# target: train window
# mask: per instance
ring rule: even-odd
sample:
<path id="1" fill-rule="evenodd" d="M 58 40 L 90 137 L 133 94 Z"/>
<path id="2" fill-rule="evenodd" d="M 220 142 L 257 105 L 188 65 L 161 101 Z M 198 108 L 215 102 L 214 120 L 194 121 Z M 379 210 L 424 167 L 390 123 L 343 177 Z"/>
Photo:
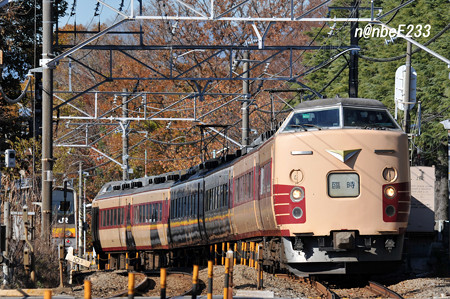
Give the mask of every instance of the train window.
<path id="1" fill-rule="evenodd" d="M 70 201 L 61 201 L 59 205 L 59 211 L 60 211 L 64 213 L 66 213 L 70 211 Z"/>
<path id="2" fill-rule="evenodd" d="M 106 225 L 106 220 L 105 213 L 104 209 L 101 213 L 102 222 L 102 226 L 105 227 Z"/>
<path id="3" fill-rule="evenodd" d="M 358 108 L 354 108 L 344 107 L 343 111 L 344 119 L 344 126 L 355 127 L 383 128 L 396 129 L 398 128 L 394 121 L 385 110 L 379 110 Z"/>
<path id="4" fill-rule="evenodd" d="M 355 197 L 359 196 L 360 192 L 360 188 L 359 175 L 356 173 L 343 172 L 341 173 L 330 173 L 328 176 L 328 192 L 329 196 L 334 198 L 351 197 Z"/>
<path id="5" fill-rule="evenodd" d="M 195 194 L 193 195 L 194 205 L 194 210 L 193 214 L 196 215 L 197 215 L 198 211 L 197 213 L 198 209 L 198 205 L 197 194 Z"/>
<path id="6" fill-rule="evenodd" d="M 158 221 L 162 221 L 162 203 L 159 203 L 159 211 L 158 216 L 160 217 L 157 217 Z"/>
<path id="7" fill-rule="evenodd" d="M 117 209 L 113 209 L 113 224 L 114 226 L 117 225 Z"/>
<path id="8" fill-rule="evenodd" d="M 329 127 L 340 127 L 339 116 L 339 108 L 335 108 L 331 109 L 321 110 L 316 111 L 300 112 L 295 112 L 284 129 L 284 131 L 296 131 L 300 130 L 306 131 L 312 129 L 319 129 Z"/>
<path id="9" fill-rule="evenodd" d="M 228 206 L 228 184 L 225 184 L 224 187 L 224 206 Z"/>
<path id="10" fill-rule="evenodd" d="M 185 197 L 186 203 L 185 215 L 183 216 L 189 216 L 190 214 L 191 204 L 190 197 L 188 196 Z"/>

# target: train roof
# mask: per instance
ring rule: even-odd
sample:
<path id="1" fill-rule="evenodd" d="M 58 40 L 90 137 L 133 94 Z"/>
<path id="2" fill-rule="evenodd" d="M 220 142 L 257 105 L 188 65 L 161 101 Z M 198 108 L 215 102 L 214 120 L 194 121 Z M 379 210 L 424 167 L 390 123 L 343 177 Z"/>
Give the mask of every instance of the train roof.
<path id="1" fill-rule="evenodd" d="M 375 108 L 379 108 L 386 109 L 386 106 L 378 100 L 359 98 L 332 98 L 328 99 L 322 99 L 307 101 L 301 103 L 294 107 L 295 110 L 307 109 L 317 107 L 323 107 L 340 105 L 345 106 L 358 106 Z"/>

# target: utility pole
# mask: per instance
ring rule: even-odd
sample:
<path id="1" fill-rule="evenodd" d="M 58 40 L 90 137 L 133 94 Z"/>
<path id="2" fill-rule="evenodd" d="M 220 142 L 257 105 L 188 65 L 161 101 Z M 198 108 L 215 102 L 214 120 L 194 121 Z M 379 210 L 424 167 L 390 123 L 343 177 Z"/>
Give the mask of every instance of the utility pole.
<path id="1" fill-rule="evenodd" d="M 123 119 L 121 123 L 122 129 L 123 154 L 122 157 L 123 177 L 123 181 L 128 180 L 129 176 L 128 169 L 129 171 L 128 158 L 128 120 L 127 122 L 128 114 L 128 98 L 127 94 L 128 90 L 127 89 L 123 89 L 124 94 L 122 98 L 122 117 Z"/>
<path id="2" fill-rule="evenodd" d="M 47 62 L 52 58 L 52 36 L 53 32 L 52 9 L 53 0 L 43 0 L 43 44 L 42 63 L 43 69 L 42 116 L 42 189 L 42 222 L 41 235 L 45 241 L 50 241 L 51 217 L 52 195 L 53 166 L 52 121 L 53 95 L 53 69 L 47 66 Z"/>
<path id="3" fill-rule="evenodd" d="M 349 98 L 358 98 L 358 54 L 356 50 L 351 50 L 350 54 L 349 67 Z M 358 22 L 350 22 L 350 41 L 351 47 L 358 47 L 358 38 L 356 35 L 356 30 L 358 27 Z M 352 10 L 352 18 L 358 18 L 359 14 L 358 1 L 354 0 L 352 4 L 353 9 Z"/>
<path id="4" fill-rule="evenodd" d="M 403 127 L 404 131 L 408 134 L 410 131 L 410 117 L 409 113 L 410 101 L 410 93 L 411 71 L 411 44 L 408 40 L 407 42 L 406 63 L 406 67 L 404 83 L 404 112 Z"/>
<path id="5" fill-rule="evenodd" d="M 245 50 L 243 54 L 243 62 L 244 60 L 243 69 L 243 73 L 242 77 L 244 78 L 243 83 L 243 100 L 241 108 L 242 112 L 242 144 L 244 147 L 249 145 L 249 129 L 250 131 L 249 124 L 249 97 L 248 99 L 249 91 L 249 79 L 248 81 L 249 75 L 249 51 Z"/>

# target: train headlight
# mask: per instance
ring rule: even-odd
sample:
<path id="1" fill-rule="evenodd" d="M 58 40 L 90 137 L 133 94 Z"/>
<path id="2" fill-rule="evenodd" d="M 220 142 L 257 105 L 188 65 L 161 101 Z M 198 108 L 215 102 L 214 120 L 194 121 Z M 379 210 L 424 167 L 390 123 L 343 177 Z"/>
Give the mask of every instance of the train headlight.
<path id="1" fill-rule="evenodd" d="M 386 198 L 391 199 L 395 198 L 397 194 L 397 189 L 396 191 L 395 187 L 391 186 L 387 186 L 384 190 L 384 195 L 385 193 Z"/>
<path id="2" fill-rule="evenodd" d="M 304 199 L 304 190 L 302 188 L 298 187 L 295 187 L 291 190 L 290 197 L 293 202 L 299 202 Z"/>
<path id="3" fill-rule="evenodd" d="M 292 216 L 296 219 L 300 219 L 303 215 L 303 210 L 301 208 L 297 207 L 295 207 L 292 211 Z"/>

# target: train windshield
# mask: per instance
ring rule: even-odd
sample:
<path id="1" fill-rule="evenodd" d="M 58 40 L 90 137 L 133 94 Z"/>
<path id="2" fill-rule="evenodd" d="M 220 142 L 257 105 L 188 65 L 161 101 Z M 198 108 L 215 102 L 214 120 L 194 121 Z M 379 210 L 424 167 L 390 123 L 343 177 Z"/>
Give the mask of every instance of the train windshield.
<path id="1" fill-rule="evenodd" d="M 64 202 L 64 194 L 63 190 L 55 190 L 53 191 L 52 200 L 52 206 L 53 206 L 52 210 L 58 215 L 68 215 L 73 213 L 73 202 L 74 200 L 73 195 L 74 195 L 72 191 L 68 190 L 66 197 L 66 199 Z"/>
<path id="2" fill-rule="evenodd" d="M 320 110 L 294 113 L 283 131 L 293 131 L 302 130 L 306 131 L 310 129 L 319 129 L 333 127 L 340 127 L 339 114 L 339 108 L 334 108 L 332 109 Z"/>
<path id="3" fill-rule="evenodd" d="M 393 119 L 389 116 L 388 112 L 384 110 L 372 109 L 356 108 L 344 107 L 343 112 L 344 123 L 344 127 L 359 127 L 370 128 L 393 129 L 398 129 L 398 127 Z"/>
<path id="4" fill-rule="evenodd" d="M 283 131 L 288 132 L 318 130 L 333 128 L 353 128 L 358 127 L 366 129 L 399 129 L 399 127 L 387 111 L 383 109 L 376 109 L 352 107 L 333 107 L 333 108 L 317 110 L 303 111 L 299 111 L 295 112 L 288 121 Z"/>

